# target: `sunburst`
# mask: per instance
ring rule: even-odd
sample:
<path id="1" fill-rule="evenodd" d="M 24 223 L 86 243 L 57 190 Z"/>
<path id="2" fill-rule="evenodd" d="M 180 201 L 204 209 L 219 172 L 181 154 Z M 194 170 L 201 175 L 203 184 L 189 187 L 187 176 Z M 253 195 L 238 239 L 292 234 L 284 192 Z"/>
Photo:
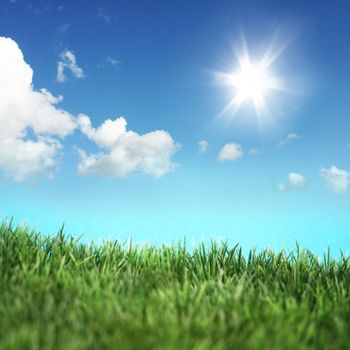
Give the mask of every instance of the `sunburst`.
<path id="1" fill-rule="evenodd" d="M 248 104 L 253 106 L 257 117 L 259 118 L 263 115 L 269 115 L 270 111 L 267 101 L 267 96 L 277 91 L 288 91 L 283 83 L 281 78 L 275 75 L 272 69 L 273 64 L 278 58 L 285 47 L 272 50 L 270 46 L 263 55 L 257 59 L 253 59 L 249 53 L 247 47 L 244 42 L 243 48 L 236 55 L 236 66 L 231 72 L 216 72 L 216 77 L 220 85 L 223 85 L 232 89 L 233 95 L 228 103 L 219 114 L 219 116 L 228 115 L 229 120 L 233 119 L 242 106 Z"/>

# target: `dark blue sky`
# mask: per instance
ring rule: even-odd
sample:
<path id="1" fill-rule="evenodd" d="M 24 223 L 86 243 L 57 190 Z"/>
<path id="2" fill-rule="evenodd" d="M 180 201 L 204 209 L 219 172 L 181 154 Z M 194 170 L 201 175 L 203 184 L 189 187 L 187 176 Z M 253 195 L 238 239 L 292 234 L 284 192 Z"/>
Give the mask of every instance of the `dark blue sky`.
<path id="1" fill-rule="evenodd" d="M 114 175 L 106 178 L 106 165 L 100 166 L 97 173 L 78 175 L 77 168 L 80 159 L 77 149 L 83 149 L 87 155 L 110 154 L 89 134 L 77 130 L 60 141 L 64 149 L 55 160 L 56 167 L 49 180 L 45 176 L 14 179 L 21 163 L 9 166 L 0 151 L 0 191 L 5 199 L 0 207 L 1 217 L 14 215 L 17 222 L 26 219 L 46 232 L 52 231 L 64 220 L 70 233 L 85 233 L 88 238 L 133 236 L 136 240 L 169 241 L 187 236 L 196 240 L 222 237 L 248 245 L 273 245 L 293 244 L 295 238 L 319 251 L 330 244 L 336 248 L 348 249 L 349 220 L 350 118 L 350 1 L 111 1 L 8 1 L 0 0 L 0 36 L 10 38 L 17 43 L 33 73 L 33 89 L 47 88 L 54 96 L 63 95 L 64 99 L 57 107 L 69 112 L 74 120 L 81 113 L 88 115 L 95 129 L 108 118 L 126 117 L 127 129 L 142 135 L 158 130 L 166 131 L 179 146 L 165 165 L 175 166 L 169 172 L 162 166 L 160 178 L 154 179 L 157 170 L 145 168 L 145 145 L 137 157 L 141 163 L 120 178 L 116 163 L 107 163 Z M 267 100 L 275 126 L 271 128 L 263 117 L 258 123 L 252 107 L 247 102 L 236 114 L 230 110 L 227 121 L 217 120 L 217 116 L 232 97 L 233 90 L 215 83 L 215 71 L 232 72 L 238 64 L 236 54 L 243 36 L 250 54 L 256 60 L 264 54 L 273 38 L 277 38 L 275 44 L 286 48 L 271 67 L 276 76 L 281 78 L 292 93 L 271 93 Z M 244 153 L 236 159 L 218 162 L 220 149 L 226 144 L 240 145 Z M 72 52 L 83 75 L 69 69 L 65 52 Z M 200 155 L 196 144 L 203 139 L 209 143 L 208 150 Z M 65 67 L 65 81 L 58 81 L 58 61 Z M 2 120 L 0 107 L 0 127 L 6 128 L 5 113 Z M 157 148 L 153 156 L 158 157 L 162 150 Z M 26 139 L 32 131 L 28 123 Z M 33 139 L 42 135 L 34 132 Z"/>

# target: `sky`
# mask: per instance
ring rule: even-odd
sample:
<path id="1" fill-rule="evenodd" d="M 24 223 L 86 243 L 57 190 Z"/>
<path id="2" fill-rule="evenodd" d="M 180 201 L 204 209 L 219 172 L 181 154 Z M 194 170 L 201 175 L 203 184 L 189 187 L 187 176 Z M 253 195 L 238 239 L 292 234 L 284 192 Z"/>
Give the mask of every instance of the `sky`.
<path id="1" fill-rule="evenodd" d="M 124 241 L 131 237 L 134 242 L 160 244 L 183 240 L 192 244 L 213 240 L 227 240 L 232 244 L 239 243 L 246 249 L 254 247 L 293 248 L 296 242 L 320 254 L 329 247 L 335 252 L 348 252 L 350 247 L 350 40 L 350 3 L 344 0 L 294 1 L 257 0 L 241 1 L 60 1 L 0 0 L 0 218 L 14 218 L 15 223 L 26 223 L 46 234 L 53 234 L 64 222 L 66 232 L 86 240 L 118 239 Z"/>

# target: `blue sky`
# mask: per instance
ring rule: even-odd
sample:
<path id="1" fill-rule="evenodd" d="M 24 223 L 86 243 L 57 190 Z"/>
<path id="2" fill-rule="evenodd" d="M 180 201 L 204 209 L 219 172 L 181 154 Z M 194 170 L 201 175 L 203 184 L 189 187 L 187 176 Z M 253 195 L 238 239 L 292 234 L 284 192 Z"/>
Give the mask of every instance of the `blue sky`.
<path id="1" fill-rule="evenodd" d="M 190 241 L 225 239 L 248 248 L 253 246 L 292 247 L 296 240 L 320 253 L 329 245 L 335 251 L 349 249 L 350 221 L 349 177 L 350 173 L 350 42 L 349 3 L 345 1 L 154 1 L 10 1 L 0 0 L 0 93 L 0 168 L 1 218 L 14 216 L 16 222 L 27 222 L 45 233 L 53 233 L 64 221 L 67 232 L 97 241 L 108 238 L 158 243 L 186 238 Z M 276 79 L 283 91 L 268 88 L 264 79 L 253 74 L 252 83 L 248 85 L 240 63 L 244 41 L 254 65 L 267 52 L 280 53 L 262 75 Z M 254 108 L 252 90 L 262 96 L 269 112 Z M 221 113 L 228 102 L 244 90 L 243 103 Z M 225 86 L 223 75 L 235 82 Z"/>

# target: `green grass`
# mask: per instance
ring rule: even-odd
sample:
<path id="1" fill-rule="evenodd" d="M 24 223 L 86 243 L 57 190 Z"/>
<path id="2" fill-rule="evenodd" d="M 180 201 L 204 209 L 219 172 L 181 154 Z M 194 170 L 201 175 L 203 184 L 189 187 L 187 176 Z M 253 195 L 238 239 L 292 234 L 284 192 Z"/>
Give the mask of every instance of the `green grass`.
<path id="1" fill-rule="evenodd" d="M 282 251 L 277 253 L 267 250 L 243 255 L 239 246 L 231 247 L 225 243 L 199 247 L 189 252 L 181 245 L 156 247 L 150 246 L 139 248 L 117 242 L 106 242 L 100 245 L 83 244 L 61 232 L 53 237 L 45 237 L 25 227 L 15 227 L 7 221 L 0 228 L 0 349 L 241 349 L 350 349 L 350 260 L 342 255 L 336 262 L 328 253 L 321 260 L 308 251 L 297 248 L 291 253 Z"/>

